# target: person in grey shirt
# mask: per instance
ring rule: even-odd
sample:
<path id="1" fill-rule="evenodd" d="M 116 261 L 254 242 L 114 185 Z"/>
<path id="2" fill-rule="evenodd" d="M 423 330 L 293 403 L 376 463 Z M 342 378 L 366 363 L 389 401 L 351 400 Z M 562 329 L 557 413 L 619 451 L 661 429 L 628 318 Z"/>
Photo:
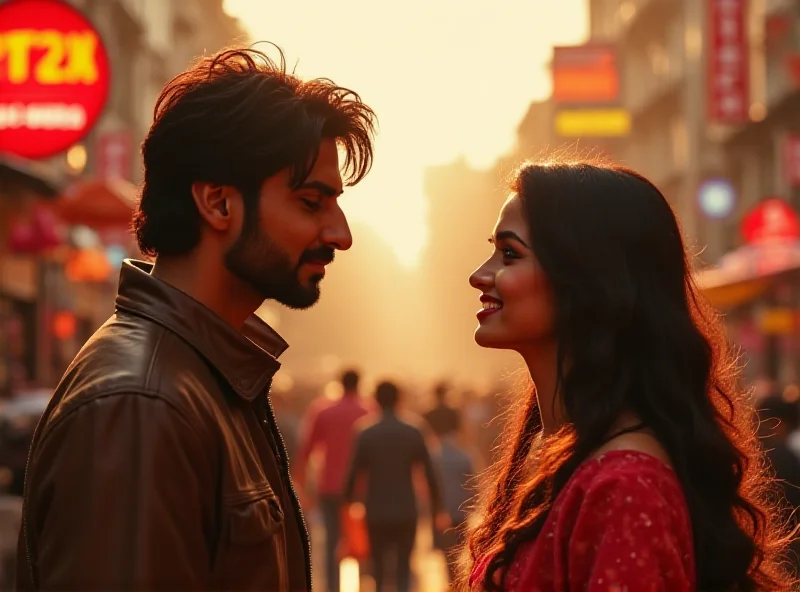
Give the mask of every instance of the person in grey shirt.
<path id="1" fill-rule="evenodd" d="M 348 504 L 353 502 L 357 482 L 363 478 L 366 488 L 365 511 L 375 583 L 377 592 L 387 589 L 386 570 L 388 555 L 393 554 L 396 558 L 396 591 L 403 592 L 410 589 L 410 559 L 414 544 L 419 516 L 412 475 L 416 467 L 423 467 L 430 492 L 431 507 L 437 526 L 446 527 L 449 522 L 448 514 L 443 511 L 438 480 L 421 429 L 398 417 L 397 410 L 400 394 L 397 386 L 390 382 L 383 382 L 377 386 L 375 398 L 383 413 L 377 421 L 362 431 L 356 439 L 354 454 L 343 497 Z"/>
<path id="2" fill-rule="evenodd" d="M 468 484 L 475 475 L 475 467 L 469 454 L 459 442 L 460 422 L 456 421 L 445 433 L 440 435 L 439 441 L 440 445 L 438 453 L 434 455 L 434 462 L 440 475 L 444 507 L 451 524 L 445 529 L 434 528 L 434 546 L 443 551 L 445 555 L 450 583 L 455 580 L 458 554 L 463 542 L 468 514 L 468 507 L 473 494 Z"/>

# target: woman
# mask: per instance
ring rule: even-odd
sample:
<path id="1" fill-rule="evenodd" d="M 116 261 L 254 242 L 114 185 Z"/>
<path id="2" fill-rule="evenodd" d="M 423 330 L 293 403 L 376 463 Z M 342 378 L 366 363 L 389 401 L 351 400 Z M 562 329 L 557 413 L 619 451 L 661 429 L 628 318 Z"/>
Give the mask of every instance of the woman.
<path id="1" fill-rule="evenodd" d="M 584 164 L 529 164 L 520 169 L 491 239 L 493 254 L 470 278 L 471 285 L 482 292 L 476 341 L 484 347 L 516 350 L 524 359 L 535 387 L 510 423 L 509 444 L 492 471 L 480 523 L 469 533 L 469 586 L 482 590 L 711 591 L 784 590 L 792 586 L 782 563 L 783 533 L 763 501 L 768 486 L 753 429 L 753 411 L 737 385 L 735 365 L 716 317 L 697 293 L 677 221 L 664 196 L 648 180 L 629 170 Z"/>

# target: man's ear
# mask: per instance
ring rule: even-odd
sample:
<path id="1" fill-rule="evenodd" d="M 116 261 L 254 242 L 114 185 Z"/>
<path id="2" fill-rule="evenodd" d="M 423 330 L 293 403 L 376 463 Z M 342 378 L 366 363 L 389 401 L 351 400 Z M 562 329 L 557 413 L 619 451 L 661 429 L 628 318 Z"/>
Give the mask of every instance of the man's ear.
<path id="1" fill-rule="evenodd" d="M 230 187 L 207 182 L 197 182 L 192 184 L 191 188 L 194 201 L 201 216 L 213 229 L 220 231 L 225 231 L 230 227 L 231 221 L 230 205 L 236 190 Z"/>

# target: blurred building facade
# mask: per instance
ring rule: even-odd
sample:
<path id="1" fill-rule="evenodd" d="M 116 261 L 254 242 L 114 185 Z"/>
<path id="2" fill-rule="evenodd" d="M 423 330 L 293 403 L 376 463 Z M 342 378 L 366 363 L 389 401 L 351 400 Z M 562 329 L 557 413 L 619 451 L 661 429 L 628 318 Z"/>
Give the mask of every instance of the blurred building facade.
<path id="1" fill-rule="evenodd" d="M 724 311 L 731 338 L 741 348 L 747 363 L 744 377 L 752 384 L 760 380 L 777 385 L 797 382 L 800 377 L 800 227 L 797 221 L 800 168 L 800 3 L 792 0 L 590 0 L 591 42 L 609 42 L 618 49 L 623 83 L 623 103 L 631 118 L 631 132 L 622 144 L 619 161 L 647 175 L 662 189 L 679 215 L 686 235 L 698 257 L 698 283 L 712 302 Z"/>
<path id="2" fill-rule="evenodd" d="M 31 160 L 0 153 L 0 351 L 0 397 L 37 387 L 53 387 L 76 350 L 112 312 L 118 269 L 123 256 L 139 255 L 128 229 L 142 174 L 138 149 L 152 121 L 154 102 L 164 83 L 197 56 L 218 50 L 234 41 L 246 39 L 242 27 L 222 10 L 222 0 L 71 0 L 67 3 L 80 11 L 91 23 L 102 41 L 110 62 L 110 93 L 102 114 L 86 136 L 69 150 L 42 160 Z"/>
<path id="3" fill-rule="evenodd" d="M 101 151 L 124 152 L 122 173 L 124 177 L 138 184 L 141 179 L 141 169 L 138 148 L 152 123 L 154 104 L 164 84 L 199 56 L 212 53 L 235 42 L 247 42 L 247 36 L 240 24 L 223 10 L 223 0 L 196 0 L 189 2 L 178 0 L 69 0 L 90 18 L 101 34 L 111 60 L 112 72 L 111 94 L 105 112 L 86 140 L 88 156 L 85 172 L 92 174 L 106 174 L 101 168 L 109 159 Z M 109 142 L 108 135 L 119 142 Z"/>
<path id="4" fill-rule="evenodd" d="M 590 34 L 592 42 L 608 42 L 617 48 L 621 70 L 623 104 L 631 116 L 631 131 L 620 149 L 619 160 L 632 168 L 648 175 L 668 196 L 680 217 L 687 235 L 701 242 L 699 223 L 694 197 L 700 176 L 705 169 L 713 168 L 717 154 L 704 149 L 702 115 L 705 105 L 703 89 L 704 82 L 702 26 L 704 0 L 591 0 L 590 5 Z"/>

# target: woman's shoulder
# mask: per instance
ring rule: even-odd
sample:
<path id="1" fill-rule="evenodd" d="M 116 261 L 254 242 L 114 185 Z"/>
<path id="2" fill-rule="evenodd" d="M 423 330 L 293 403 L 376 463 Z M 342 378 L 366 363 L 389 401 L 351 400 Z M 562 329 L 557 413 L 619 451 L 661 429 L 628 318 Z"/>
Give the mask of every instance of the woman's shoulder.
<path id="1" fill-rule="evenodd" d="M 582 501 L 604 501 L 613 505 L 628 502 L 638 505 L 661 505 L 665 504 L 683 506 L 684 502 L 680 483 L 673 469 L 662 460 L 651 454 L 635 450 L 611 450 L 584 462 L 573 476 L 564 492 L 578 498 Z M 627 496 L 636 496 L 629 500 Z"/>
<path id="2" fill-rule="evenodd" d="M 557 498 L 539 537 L 521 549 L 512 567 L 513 581 L 527 583 L 514 589 L 530 589 L 527 582 L 553 582 L 543 574 L 552 572 L 554 557 L 566 557 L 569 581 L 573 583 L 600 582 L 612 575 L 609 585 L 616 581 L 621 584 L 619 589 L 643 589 L 649 578 L 667 577 L 668 590 L 692 590 L 693 559 L 691 522 L 680 484 L 674 471 L 662 460 L 644 452 L 631 450 L 613 450 L 584 462 L 579 468 Z"/>
<path id="3" fill-rule="evenodd" d="M 546 528 L 553 533 L 569 533 L 590 538 L 599 536 L 610 527 L 618 526 L 622 531 L 639 530 L 639 526 L 647 526 L 640 534 L 666 529 L 673 536 L 682 537 L 689 536 L 691 529 L 690 515 L 679 480 L 673 469 L 661 460 L 647 453 L 631 450 L 614 450 L 588 460 L 581 465 L 555 501 Z"/>
<path id="4" fill-rule="evenodd" d="M 587 480 L 615 475 L 624 476 L 645 473 L 678 480 L 671 466 L 664 460 L 649 452 L 631 449 L 615 449 L 604 452 L 586 460 L 581 466 L 575 476 Z"/>

